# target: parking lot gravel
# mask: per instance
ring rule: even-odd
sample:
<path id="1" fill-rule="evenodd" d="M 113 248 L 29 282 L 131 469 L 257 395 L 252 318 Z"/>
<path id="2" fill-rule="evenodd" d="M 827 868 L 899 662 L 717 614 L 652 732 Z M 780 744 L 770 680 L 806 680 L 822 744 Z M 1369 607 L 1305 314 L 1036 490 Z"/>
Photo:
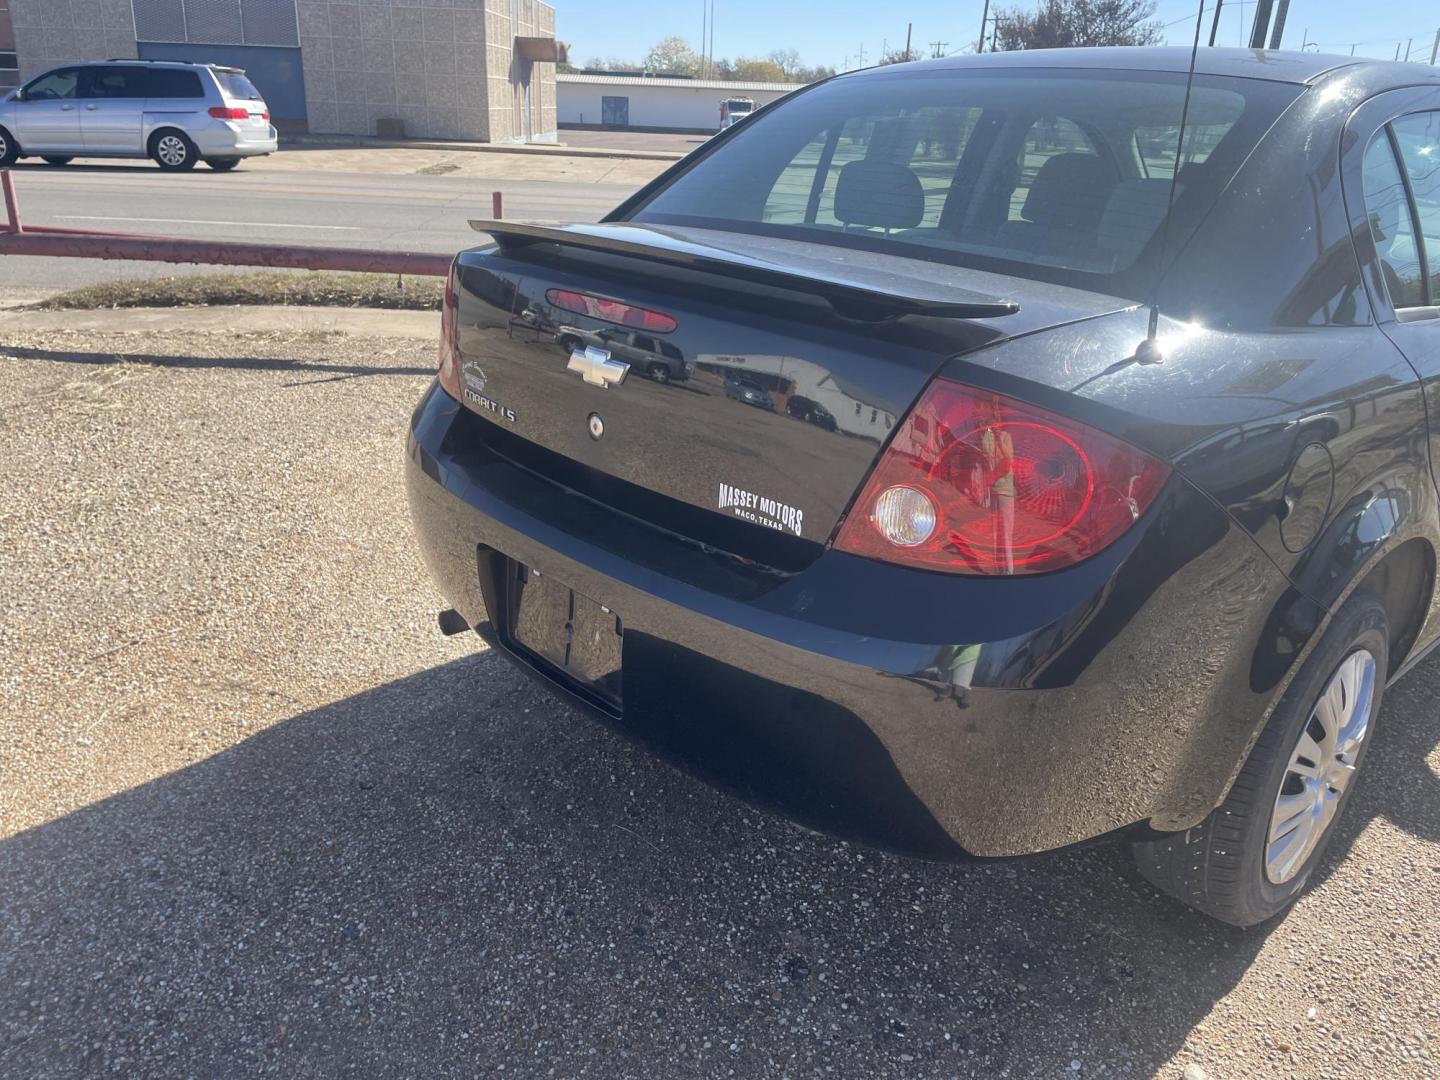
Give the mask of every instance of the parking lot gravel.
<path id="1" fill-rule="evenodd" d="M 0 1077 L 911 1077 L 1436 1078 L 1440 1063 L 1440 662 L 1430 660 L 1393 690 L 1342 836 L 1318 881 L 1285 920 L 1247 932 L 1223 928 L 1157 895 L 1113 841 L 1017 862 L 939 865 L 896 858 L 816 835 L 702 785 L 559 702 L 467 637 L 441 638 L 432 618 L 442 603 L 417 560 L 401 483 L 405 422 L 435 363 L 433 343 L 329 333 L 14 331 L 0 327 Z"/>

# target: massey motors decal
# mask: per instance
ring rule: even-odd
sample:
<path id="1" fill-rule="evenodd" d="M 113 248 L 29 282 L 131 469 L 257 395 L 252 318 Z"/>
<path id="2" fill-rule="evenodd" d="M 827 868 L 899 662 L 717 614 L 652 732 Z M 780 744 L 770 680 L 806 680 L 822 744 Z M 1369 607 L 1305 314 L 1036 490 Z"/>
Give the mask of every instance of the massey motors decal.
<path id="1" fill-rule="evenodd" d="M 719 509 L 731 509 L 735 515 L 749 521 L 782 531 L 789 531 L 800 537 L 803 527 L 803 510 L 779 502 L 721 482 L 719 486 L 718 505 Z"/>

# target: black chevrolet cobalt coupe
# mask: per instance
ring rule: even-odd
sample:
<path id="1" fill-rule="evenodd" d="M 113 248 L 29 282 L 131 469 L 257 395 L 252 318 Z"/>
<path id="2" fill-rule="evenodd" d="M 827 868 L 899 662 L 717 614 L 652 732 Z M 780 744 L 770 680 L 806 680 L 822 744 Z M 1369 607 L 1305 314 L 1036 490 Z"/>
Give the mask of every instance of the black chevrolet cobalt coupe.
<path id="1" fill-rule="evenodd" d="M 1385 689 L 1440 640 L 1435 583 L 1440 392 L 1440 80 L 1431 68 L 1282 53 L 1202 49 L 1187 92 L 1189 49 L 1036 51 L 901 65 L 844 75 L 793 94 L 706 143 L 595 225 L 476 224 L 493 242 L 458 256 L 447 288 L 438 376 L 414 413 L 408 447 L 409 497 L 423 554 L 449 604 L 442 628 L 471 628 L 528 671 L 687 767 L 820 829 L 931 858 L 1017 856 L 1122 831 L 1149 881 L 1208 914 L 1244 926 L 1280 912 L 1316 869 L 1366 758 Z M 613 330 L 685 364 L 684 382 L 654 382 L 603 343 Z"/>

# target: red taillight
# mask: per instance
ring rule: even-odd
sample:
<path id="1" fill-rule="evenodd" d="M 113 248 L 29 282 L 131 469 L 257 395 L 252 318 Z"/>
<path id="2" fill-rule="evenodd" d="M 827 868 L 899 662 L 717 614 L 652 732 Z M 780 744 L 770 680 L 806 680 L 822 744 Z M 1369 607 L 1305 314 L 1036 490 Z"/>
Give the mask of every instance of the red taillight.
<path id="1" fill-rule="evenodd" d="M 223 120 L 246 120 L 249 116 L 248 109 L 242 108 L 220 107 L 212 107 L 208 110 L 211 117 Z"/>
<path id="2" fill-rule="evenodd" d="M 264 121 L 269 121 L 270 117 L 268 110 L 263 110 L 260 115 L 260 118 Z"/>
<path id="3" fill-rule="evenodd" d="M 1164 463 L 1105 433 L 1018 401 L 944 380 L 935 380 L 902 423 L 837 535 L 834 546 L 839 550 L 896 563 L 958 573 L 1004 575 L 1038 573 L 1070 566 L 1099 552 L 1124 534 L 1152 503 L 1171 471 Z"/>
<path id="4" fill-rule="evenodd" d="M 553 306 L 601 320 L 660 333 L 667 333 L 677 328 L 678 322 L 669 315 L 592 295 L 564 289 L 548 289 L 545 298 Z"/>
<path id="5" fill-rule="evenodd" d="M 461 378 L 456 337 L 458 297 L 455 279 L 455 268 L 453 264 L 447 277 L 442 301 L 438 377 L 440 384 L 450 395 L 458 400 L 462 397 Z"/>

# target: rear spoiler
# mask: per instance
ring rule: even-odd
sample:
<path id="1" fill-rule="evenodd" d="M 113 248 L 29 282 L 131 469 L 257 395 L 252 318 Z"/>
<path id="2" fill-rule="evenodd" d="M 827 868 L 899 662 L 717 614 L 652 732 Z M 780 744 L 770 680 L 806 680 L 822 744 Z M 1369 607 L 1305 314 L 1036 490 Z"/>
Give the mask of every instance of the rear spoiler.
<path id="1" fill-rule="evenodd" d="M 503 252 L 541 244 L 553 244 L 631 257 L 655 263 L 688 268 L 746 282 L 813 294 L 824 298 L 844 314 L 847 308 L 881 309 L 888 313 L 963 319 L 999 318 L 1019 312 L 1018 302 L 873 269 L 861 274 L 844 275 L 832 266 L 821 272 L 809 263 L 803 268 L 792 268 L 627 224 L 557 227 L 489 220 L 470 220 L 473 230 L 491 235 Z M 621 231 L 641 238 L 633 239 L 614 234 Z"/>

